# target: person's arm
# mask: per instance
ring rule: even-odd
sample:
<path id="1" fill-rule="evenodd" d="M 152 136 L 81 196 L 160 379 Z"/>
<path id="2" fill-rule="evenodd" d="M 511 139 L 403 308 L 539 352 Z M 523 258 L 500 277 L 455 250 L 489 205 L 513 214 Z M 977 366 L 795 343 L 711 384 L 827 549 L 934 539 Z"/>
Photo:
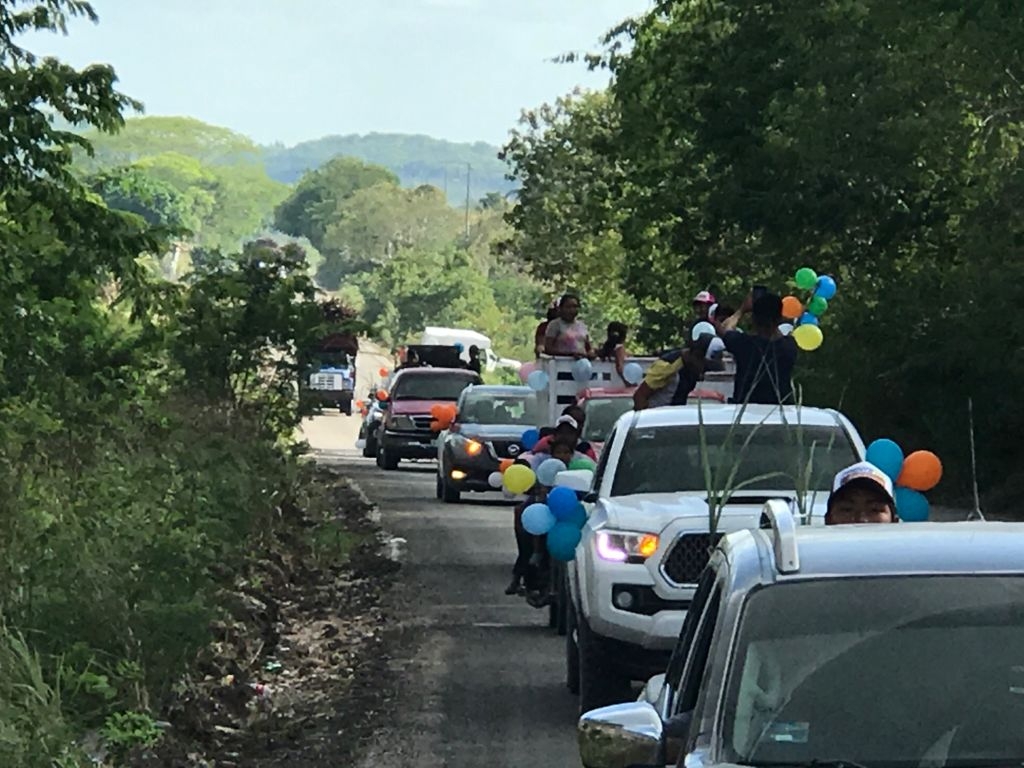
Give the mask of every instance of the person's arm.
<path id="1" fill-rule="evenodd" d="M 624 345 L 619 344 L 615 349 L 614 356 L 615 354 L 615 368 L 618 375 L 624 382 L 624 377 L 623 373 L 625 364 L 626 352 Z"/>
<path id="2" fill-rule="evenodd" d="M 549 322 L 545 331 L 544 346 L 544 352 L 549 355 L 554 356 L 558 354 L 556 344 L 560 330 L 560 324 L 553 320 Z"/>
<path id="3" fill-rule="evenodd" d="M 634 410 L 643 410 L 647 408 L 650 397 L 653 391 L 646 381 L 643 381 L 633 393 Z"/>
<path id="4" fill-rule="evenodd" d="M 591 339 L 588 332 L 585 338 L 584 345 L 585 343 L 585 354 L 582 356 L 592 360 L 596 358 L 596 353 L 593 347 Z"/>
<path id="5" fill-rule="evenodd" d="M 725 333 L 735 330 L 744 316 L 750 312 L 753 303 L 752 294 L 748 294 L 738 310 L 731 316 L 720 323 L 713 318 L 709 318 L 710 322 L 715 326 L 719 336 L 724 336 Z"/>

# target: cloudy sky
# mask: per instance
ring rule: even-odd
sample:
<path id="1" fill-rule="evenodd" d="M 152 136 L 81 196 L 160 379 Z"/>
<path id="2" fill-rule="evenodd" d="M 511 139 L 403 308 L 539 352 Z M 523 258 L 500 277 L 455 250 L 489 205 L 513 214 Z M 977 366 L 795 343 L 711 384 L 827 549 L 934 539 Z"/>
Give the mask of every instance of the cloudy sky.
<path id="1" fill-rule="evenodd" d="M 243 132 L 262 143 L 281 141 L 288 144 L 329 134 L 380 132 L 422 133 L 451 140 L 501 142 L 523 108 L 549 101 L 577 85 L 600 87 L 608 75 L 588 72 L 582 65 L 555 64 L 547 60 L 564 52 L 595 50 L 601 34 L 624 18 L 649 9 L 652 0 L 92 0 L 100 19 L 98 27 L 80 19 L 70 27 L 70 36 L 32 36 L 25 44 L 37 53 L 56 55 L 78 66 L 94 62 L 112 63 L 120 76 L 122 90 L 145 103 L 147 115 L 189 115 Z"/>

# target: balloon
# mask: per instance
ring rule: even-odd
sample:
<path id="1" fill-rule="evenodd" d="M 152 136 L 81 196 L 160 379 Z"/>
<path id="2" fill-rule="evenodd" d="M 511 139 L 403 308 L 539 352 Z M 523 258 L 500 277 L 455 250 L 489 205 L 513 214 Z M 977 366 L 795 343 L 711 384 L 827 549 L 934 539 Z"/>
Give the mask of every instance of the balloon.
<path id="1" fill-rule="evenodd" d="M 461 354 L 464 350 L 464 346 L 461 342 L 457 342 L 453 345 L 457 352 Z"/>
<path id="2" fill-rule="evenodd" d="M 538 370 L 533 370 L 528 376 L 526 382 L 530 388 L 536 391 L 540 391 L 544 390 L 548 387 L 549 379 L 548 375 L 544 371 Z"/>
<path id="3" fill-rule="evenodd" d="M 515 494 L 519 494 L 524 493 L 534 486 L 536 480 L 536 476 L 532 469 L 525 466 L 515 464 L 507 469 L 503 474 L 503 484 L 506 489 Z"/>
<path id="4" fill-rule="evenodd" d="M 387 400 L 388 394 L 385 389 L 379 389 L 376 394 L 377 400 L 382 401 Z"/>
<path id="5" fill-rule="evenodd" d="M 567 562 L 575 559 L 575 551 L 582 537 L 581 530 L 571 522 L 557 522 L 547 534 L 547 548 L 552 558 L 559 561 Z"/>
<path id="6" fill-rule="evenodd" d="M 778 326 L 779 331 L 783 336 L 787 336 L 793 333 L 794 325 L 789 323 L 783 323 Z"/>
<path id="7" fill-rule="evenodd" d="M 786 296 L 782 302 L 782 317 L 789 319 L 796 319 L 803 313 L 804 309 L 803 305 L 799 299 L 793 296 Z"/>
<path id="8" fill-rule="evenodd" d="M 568 470 L 594 470 L 596 465 L 590 458 L 584 457 L 576 457 L 568 465 Z"/>
<path id="9" fill-rule="evenodd" d="M 516 462 L 512 459 L 502 459 L 499 463 L 499 472 L 503 473 Z"/>
<path id="10" fill-rule="evenodd" d="M 443 405 L 442 417 L 442 421 L 446 420 L 449 424 L 455 420 L 458 414 L 458 410 L 457 405 L 453 403 Z"/>
<path id="11" fill-rule="evenodd" d="M 709 322 L 703 321 L 694 325 L 694 326 L 691 332 L 692 339 L 695 341 L 699 339 L 702 335 L 708 334 L 713 335 L 717 335 L 717 332 L 714 326 Z"/>
<path id="12" fill-rule="evenodd" d="M 828 301 L 822 297 L 818 296 L 814 296 L 808 304 L 808 312 L 815 316 L 820 316 L 828 309 Z"/>
<path id="13" fill-rule="evenodd" d="M 588 519 L 588 516 L 585 507 L 580 503 L 578 503 L 572 514 L 565 522 L 571 523 L 581 530 L 585 525 Z"/>
<path id="14" fill-rule="evenodd" d="M 430 427 L 431 431 L 436 432 L 440 432 L 444 427 L 440 421 L 436 420 L 432 420 L 430 423 Z"/>
<path id="15" fill-rule="evenodd" d="M 437 420 L 441 420 L 444 412 L 445 404 L 441 403 L 436 403 L 431 406 L 430 410 L 430 414 L 433 418 Z"/>
<path id="16" fill-rule="evenodd" d="M 803 313 L 799 319 L 799 325 L 819 325 L 819 320 L 817 316 L 808 311 Z"/>
<path id="17" fill-rule="evenodd" d="M 866 460 L 877 467 L 894 480 L 899 476 L 904 462 L 904 453 L 898 444 L 891 440 L 882 438 L 875 440 L 867 447 Z"/>
<path id="18" fill-rule="evenodd" d="M 502 487 L 503 479 L 501 471 L 495 471 L 490 474 L 488 478 L 488 484 L 491 488 L 498 489 Z"/>
<path id="19" fill-rule="evenodd" d="M 819 297 L 825 300 L 830 300 L 836 295 L 837 287 L 834 280 L 831 276 L 825 275 L 818 278 L 815 291 L 815 296 Z"/>
<path id="20" fill-rule="evenodd" d="M 554 458 L 549 458 L 542 461 L 536 471 L 537 480 L 543 485 L 548 486 L 553 486 L 559 472 L 565 471 L 567 468 L 565 463 L 558 459 Z"/>
<path id="21" fill-rule="evenodd" d="M 623 368 L 623 378 L 627 384 L 633 385 L 637 385 L 643 380 L 644 374 L 642 366 L 638 363 L 634 362 L 629 362 Z"/>
<path id="22" fill-rule="evenodd" d="M 579 383 L 588 383 L 593 377 L 593 366 L 590 360 L 585 358 L 580 358 L 573 363 L 572 368 L 572 376 L 575 381 Z"/>
<path id="23" fill-rule="evenodd" d="M 524 448 L 529 451 L 533 449 L 540 440 L 540 434 L 538 429 L 531 428 L 524 431 L 521 437 L 520 441 Z"/>
<path id="24" fill-rule="evenodd" d="M 381 367 L 378 372 L 380 377 L 385 377 L 388 375 L 389 371 L 386 367 Z"/>
<path id="25" fill-rule="evenodd" d="M 520 519 L 524 530 L 533 535 L 545 535 L 555 526 L 557 521 L 546 504 L 537 503 L 529 505 L 525 508 Z"/>
<path id="26" fill-rule="evenodd" d="M 792 336 L 800 349 L 806 351 L 813 351 L 820 347 L 823 342 L 823 333 L 817 325 L 809 324 L 799 326 L 792 332 Z"/>
<path id="27" fill-rule="evenodd" d="M 902 487 L 896 487 L 894 496 L 898 515 L 903 522 L 923 522 L 929 520 L 929 502 L 923 494 L 913 489 Z"/>
<path id="28" fill-rule="evenodd" d="M 569 520 L 579 502 L 574 491 L 568 487 L 559 486 L 554 488 L 549 492 L 547 500 L 548 505 L 552 512 L 559 521 Z"/>
<path id="29" fill-rule="evenodd" d="M 818 277 L 814 270 L 808 267 L 803 267 L 797 271 L 794 278 L 797 287 L 803 290 L 812 290 L 817 286 Z"/>
<path id="30" fill-rule="evenodd" d="M 356 408 L 362 410 L 365 406 L 365 402 L 362 400 L 356 400 L 354 404 Z"/>
<path id="31" fill-rule="evenodd" d="M 530 374 L 538 369 L 537 363 L 532 362 L 522 363 L 519 369 L 519 378 L 525 383 L 527 382 Z"/>
<path id="32" fill-rule="evenodd" d="M 903 462 L 901 471 L 896 479 L 897 485 L 921 492 L 932 490 L 941 480 L 943 469 L 940 459 L 933 453 L 929 451 L 915 451 L 908 455 Z"/>

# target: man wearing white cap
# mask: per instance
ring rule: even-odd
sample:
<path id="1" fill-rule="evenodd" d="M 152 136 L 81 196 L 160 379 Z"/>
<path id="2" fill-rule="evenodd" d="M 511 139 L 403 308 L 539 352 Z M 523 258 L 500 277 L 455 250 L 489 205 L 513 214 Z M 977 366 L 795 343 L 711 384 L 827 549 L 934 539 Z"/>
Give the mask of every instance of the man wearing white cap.
<path id="1" fill-rule="evenodd" d="M 867 462 L 861 462 L 841 470 L 834 478 L 832 489 L 828 499 L 825 525 L 836 525 L 866 523 L 889 523 L 898 522 L 893 493 L 892 480 L 876 466 Z"/>

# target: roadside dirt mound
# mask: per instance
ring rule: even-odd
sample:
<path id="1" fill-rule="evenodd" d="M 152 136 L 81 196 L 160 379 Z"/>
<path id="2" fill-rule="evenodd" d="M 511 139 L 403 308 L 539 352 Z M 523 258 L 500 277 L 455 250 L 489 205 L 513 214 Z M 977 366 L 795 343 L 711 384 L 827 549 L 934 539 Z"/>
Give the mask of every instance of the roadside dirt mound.
<path id="1" fill-rule="evenodd" d="M 389 542 L 375 521 L 374 511 L 360 491 L 333 470 L 317 467 L 306 499 L 282 511 L 282 523 L 276 536 L 253 559 L 250 571 L 222 596 L 226 615 L 212 626 L 215 641 L 199 656 L 193 677 L 182 681 L 165 714 L 170 725 L 157 748 L 135 754 L 129 765 L 181 768 L 185 766 L 273 768 L 277 766 L 346 766 L 387 703 L 389 644 L 393 639 L 381 602 L 399 567 L 389 554 Z"/>

